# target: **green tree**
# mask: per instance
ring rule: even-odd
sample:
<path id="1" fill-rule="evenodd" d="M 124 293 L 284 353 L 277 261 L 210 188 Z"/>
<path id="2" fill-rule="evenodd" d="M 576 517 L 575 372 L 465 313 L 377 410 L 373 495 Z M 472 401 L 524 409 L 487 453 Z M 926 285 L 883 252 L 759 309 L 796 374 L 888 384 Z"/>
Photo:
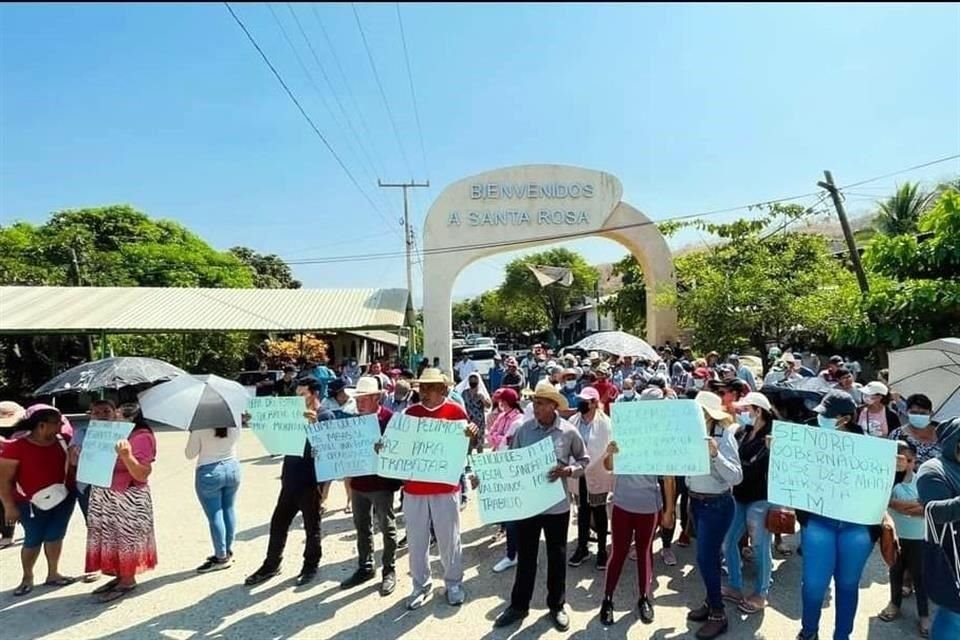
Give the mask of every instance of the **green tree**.
<path id="1" fill-rule="evenodd" d="M 897 189 L 896 193 L 877 205 L 879 209 L 877 220 L 881 231 L 888 235 L 898 235 L 908 233 L 915 233 L 920 216 L 929 208 L 933 195 L 922 190 L 918 184 L 907 182 Z"/>
<path id="2" fill-rule="evenodd" d="M 646 307 L 647 301 L 644 277 L 640 267 L 633 255 L 629 254 L 613 265 L 612 275 L 621 277 L 622 286 L 616 293 L 601 304 L 601 310 L 605 313 L 611 313 L 617 325 L 625 332 L 640 336 L 646 335 Z"/>
<path id="3" fill-rule="evenodd" d="M 277 289 L 301 289 L 302 283 L 294 278 L 290 268 L 279 256 L 272 254 L 260 254 L 251 249 L 244 247 L 232 247 L 228 252 L 253 270 L 254 285 L 256 288 Z"/>
<path id="4" fill-rule="evenodd" d="M 517 258 L 510 262 L 506 267 L 506 278 L 498 290 L 499 298 L 505 306 L 528 304 L 532 304 L 543 311 L 543 318 L 546 322 L 532 330 L 556 329 L 560 324 L 563 313 L 576 301 L 587 296 L 593 295 L 599 275 L 596 269 L 589 265 L 581 255 L 564 248 L 556 248 L 550 250 Z M 569 288 L 555 283 L 543 288 L 529 268 L 533 265 L 571 268 L 573 274 L 573 283 Z"/>

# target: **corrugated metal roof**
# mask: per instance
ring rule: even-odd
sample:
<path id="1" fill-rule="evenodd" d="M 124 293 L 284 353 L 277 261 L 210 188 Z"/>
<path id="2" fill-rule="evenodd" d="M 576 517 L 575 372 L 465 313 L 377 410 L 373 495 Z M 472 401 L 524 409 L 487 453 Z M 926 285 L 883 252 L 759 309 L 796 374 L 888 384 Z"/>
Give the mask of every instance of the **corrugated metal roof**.
<path id="1" fill-rule="evenodd" d="M 224 331 L 307 331 L 392 328 L 403 326 L 408 297 L 406 289 L 209 289 L 187 288 L 97 287 L 0 287 L 0 333 L 62 333 L 99 332 L 118 333 Z"/>
<path id="2" fill-rule="evenodd" d="M 399 335 L 399 345 L 398 342 L 398 335 L 389 331 L 379 330 L 363 330 L 361 331 L 349 331 L 348 333 L 361 337 L 394 346 L 405 347 L 407 342 L 407 338 Z"/>

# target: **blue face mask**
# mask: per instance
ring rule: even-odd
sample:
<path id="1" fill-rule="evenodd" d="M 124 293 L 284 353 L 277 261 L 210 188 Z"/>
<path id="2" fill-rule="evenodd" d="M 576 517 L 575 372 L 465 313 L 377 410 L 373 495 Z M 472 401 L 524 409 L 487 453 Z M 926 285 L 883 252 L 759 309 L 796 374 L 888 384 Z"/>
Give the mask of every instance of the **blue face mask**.
<path id="1" fill-rule="evenodd" d="M 753 417 L 748 413 L 737 413 L 736 416 L 737 421 L 740 425 L 744 427 L 751 426 L 753 423 Z"/>
<path id="2" fill-rule="evenodd" d="M 910 413 L 908 416 L 909 422 L 912 427 L 923 429 L 929 427 L 931 423 L 931 416 L 924 414 L 916 414 Z"/>
<path id="3" fill-rule="evenodd" d="M 826 429 L 835 430 L 837 427 L 837 418 L 829 418 L 818 414 L 817 418 L 819 427 Z"/>

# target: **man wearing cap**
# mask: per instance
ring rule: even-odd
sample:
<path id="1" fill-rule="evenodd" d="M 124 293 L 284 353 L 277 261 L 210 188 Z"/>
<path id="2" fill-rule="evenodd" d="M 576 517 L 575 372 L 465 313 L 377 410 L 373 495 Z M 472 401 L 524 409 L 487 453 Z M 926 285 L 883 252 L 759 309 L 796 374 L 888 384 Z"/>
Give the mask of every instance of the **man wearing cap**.
<path id="1" fill-rule="evenodd" d="M 353 521 L 357 533 L 358 567 L 354 573 L 340 584 L 341 589 L 350 589 L 375 578 L 372 513 L 376 515 L 383 539 L 382 568 L 380 595 L 387 596 L 395 590 L 396 584 L 395 561 L 398 537 L 394 509 L 395 491 L 401 486 L 399 481 L 374 475 L 350 478 L 353 506 Z M 354 396 L 359 416 L 376 414 L 382 436 L 393 413 L 379 405 L 380 391 L 377 380 L 369 375 L 359 378 Z"/>
<path id="2" fill-rule="evenodd" d="M 436 535 L 444 572 L 447 603 L 453 606 L 462 605 L 466 596 L 462 586 L 463 577 L 462 552 L 460 533 L 460 486 L 453 484 L 409 480 L 404 482 L 403 510 L 409 548 L 409 560 L 413 589 L 406 606 L 409 610 L 420 609 L 428 600 L 432 588 L 429 555 L 431 527 Z M 455 421 L 468 420 L 465 409 L 447 398 L 450 382 L 439 369 L 427 368 L 418 380 L 421 402 L 405 410 L 404 414 L 413 417 Z M 476 427 L 469 424 L 464 437 L 473 438 L 477 433 Z"/>
<path id="3" fill-rule="evenodd" d="M 506 361 L 506 370 L 503 376 L 501 387 L 513 389 L 519 395 L 525 386 L 525 380 L 522 372 L 515 357 L 509 357 Z"/>
<path id="4" fill-rule="evenodd" d="M 327 384 L 327 396 L 322 403 L 323 408 L 334 413 L 337 418 L 341 418 L 353 415 L 357 415 L 357 408 L 356 403 L 346 391 L 346 384 L 344 380 L 340 379 L 335 379 Z"/>
<path id="5" fill-rule="evenodd" d="M 494 366 L 488 371 L 489 391 L 492 393 L 498 390 L 502 384 L 505 371 L 501 355 L 498 353 L 494 355 Z"/>
<path id="6" fill-rule="evenodd" d="M 590 556 L 589 543 L 591 520 L 596 529 L 598 542 L 596 565 L 597 570 L 604 570 L 607 563 L 606 540 L 608 531 L 606 506 L 608 494 L 612 489 L 612 475 L 600 464 L 594 464 L 580 477 L 578 484 L 573 487 L 578 499 L 578 546 L 569 560 L 570 566 L 578 567 Z M 570 418 L 570 422 L 578 431 L 586 446 L 588 455 L 591 460 L 602 460 L 612 436 L 611 420 L 600 409 L 600 396 L 595 387 L 586 387 L 577 395 L 576 414 Z"/>
<path id="7" fill-rule="evenodd" d="M 598 392 L 605 413 L 610 414 L 610 406 L 615 400 L 618 394 L 618 389 L 610 380 L 611 371 L 609 363 L 601 363 L 596 369 L 597 381 L 592 385 Z"/>
<path id="8" fill-rule="evenodd" d="M 547 563 L 547 601 L 552 621 L 559 631 L 569 630 L 569 618 L 565 610 L 566 545 L 569 523 L 569 500 L 565 498 L 538 515 L 517 522 L 518 563 L 510 604 L 496 619 L 494 627 L 504 627 L 519 621 L 528 615 L 537 575 L 537 561 L 541 531 L 546 539 Z M 586 447 L 577 429 L 559 415 L 558 411 L 567 409 L 566 398 L 548 384 L 537 385 L 533 398 L 533 419 L 527 421 L 518 428 L 510 445 L 511 449 L 517 449 L 535 444 L 546 438 L 552 439 L 558 465 L 551 470 L 548 477 L 551 482 L 563 478 L 581 478 L 589 462 Z"/>
<path id="9" fill-rule="evenodd" d="M 296 377 L 297 369 L 290 365 L 286 365 L 283 370 L 283 377 L 274 385 L 274 395 L 280 397 L 293 397 L 297 395 L 296 391 L 298 384 Z"/>

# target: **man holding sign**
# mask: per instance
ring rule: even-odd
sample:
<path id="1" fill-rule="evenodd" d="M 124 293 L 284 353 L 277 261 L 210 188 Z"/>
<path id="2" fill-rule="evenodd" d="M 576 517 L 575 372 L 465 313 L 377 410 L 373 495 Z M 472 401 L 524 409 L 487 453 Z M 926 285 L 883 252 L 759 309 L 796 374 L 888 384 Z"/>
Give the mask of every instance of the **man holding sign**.
<path id="1" fill-rule="evenodd" d="M 465 593 L 462 587 L 463 573 L 460 533 L 459 484 L 406 479 L 404 483 L 403 509 L 409 547 L 409 561 L 414 588 L 407 602 L 407 609 L 414 610 L 426 604 L 432 589 L 429 559 L 429 549 L 432 527 L 436 536 L 445 573 L 447 603 L 453 606 L 461 605 L 465 600 Z M 418 381 L 421 403 L 408 408 L 403 415 L 415 418 L 427 418 L 441 425 L 444 421 L 466 423 L 467 415 L 463 407 L 447 399 L 448 381 L 439 369 L 429 368 L 424 370 Z M 392 447 L 386 440 L 378 449 L 381 454 L 381 475 L 385 475 L 384 457 L 393 455 Z M 454 483 L 465 465 L 466 440 L 463 444 L 463 455 L 458 462 L 460 469 L 454 472 Z M 432 454 L 430 441 L 420 441 L 422 455 Z M 473 438 L 477 432 L 476 426 L 470 425 L 464 434 L 464 438 Z"/>
<path id="2" fill-rule="evenodd" d="M 569 630 L 569 618 L 565 611 L 566 543 L 569 524 L 569 502 L 565 497 L 538 515 L 517 521 L 518 564 L 509 607 L 496 618 L 495 627 L 506 627 L 527 617 L 535 585 L 540 536 L 542 531 L 546 541 L 548 565 L 547 575 L 548 587 L 547 600 L 552 621 L 559 631 Z M 545 439 L 551 439 L 557 463 L 546 476 L 551 483 L 561 478 L 581 478 L 589 462 L 584 442 L 577 429 L 561 417 L 559 412 L 568 410 L 567 400 L 548 381 L 538 384 L 533 397 L 534 417 L 518 428 L 510 446 L 511 450 L 533 445 Z"/>

